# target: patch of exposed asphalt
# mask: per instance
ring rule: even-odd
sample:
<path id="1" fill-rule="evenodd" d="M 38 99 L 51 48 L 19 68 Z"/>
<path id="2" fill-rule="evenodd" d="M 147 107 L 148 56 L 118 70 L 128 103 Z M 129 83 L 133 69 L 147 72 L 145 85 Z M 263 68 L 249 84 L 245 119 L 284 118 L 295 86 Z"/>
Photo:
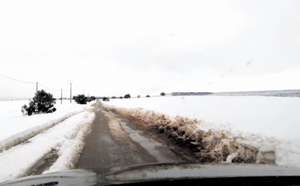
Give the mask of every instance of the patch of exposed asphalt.
<path id="1" fill-rule="evenodd" d="M 133 130 L 142 131 L 142 132 L 148 139 L 152 139 L 156 141 L 161 144 L 164 148 L 165 150 L 166 148 L 182 160 L 180 161 L 189 162 L 199 162 L 199 158 L 195 157 L 195 153 L 191 149 L 186 147 L 179 144 L 172 138 L 167 136 L 163 133 L 158 132 L 158 130 L 151 128 L 146 124 L 140 121 L 136 120 L 130 120 L 126 118 L 125 117 L 111 111 L 110 110 L 111 114 L 112 114 L 122 121 L 124 121 L 127 123 L 128 127 L 132 128 Z"/>
<path id="2" fill-rule="evenodd" d="M 41 174 L 45 171 L 47 170 L 55 163 L 59 156 L 57 154 L 57 150 L 55 149 L 51 149 L 53 150 L 44 157 L 44 158 L 39 161 L 38 162 L 32 169 L 31 167 L 31 170 L 29 174 L 30 175 L 37 175 Z"/>
<path id="3" fill-rule="evenodd" d="M 153 136 L 141 131 L 138 127 L 130 121 L 117 115 L 113 115 L 99 104 L 97 104 L 96 117 L 92 127 L 92 131 L 89 136 L 87 136 L 84 149 L 76 168 L 87 169 L 91 169 L 101 174 L 102 173 L 112 167 L 119 166 L 130 166 L 138 164 L 153 163 L 160 162 L 163 160 L 170 162 L 174 162 L 185 161 L 186 159 L 181 156 L 177 156 L 170 152 L 167 146 L 161 145 L 154 149 L 158 153 L 153 153 L 153 146 L 149 149 L 149 145 L 146 139 L 143 143 L 134 140 L 130 135 L 134 130 L 145 138 L 149 139 Z M 127 130 L 123 129 L 127 126 Z"/>
<path id="4" fill-rule="evenodd" d="M 192 159 L 186 157 L 181 154 L 178 153 L 170 148 L 170 144 L 167 144 L 165 140 L 160 139 L 159 136 L 154 133 L 148 131 L 138 125 L 135 124 L 131 121 L 119 115 L 111 113 L 117 118 L 123 129 L 127 132 L 133 141 L 139 144 L 145 149 L 152 155 L 156 158 L 158 162 L 162 163 L 173 162 L 184 162 L 189 161 Z"/>

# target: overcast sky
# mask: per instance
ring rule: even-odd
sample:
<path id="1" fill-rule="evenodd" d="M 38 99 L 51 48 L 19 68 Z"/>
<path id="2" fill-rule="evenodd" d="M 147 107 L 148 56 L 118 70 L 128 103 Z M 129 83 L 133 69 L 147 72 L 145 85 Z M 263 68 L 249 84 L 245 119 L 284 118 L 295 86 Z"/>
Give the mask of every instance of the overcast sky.
<path id="1" fill-rule="evenodd" d="M 76 1 L 52 0 L 46 1 L 2 0 L 0 4 L 0 74 L 28 82 L 38 82 L 49 88 L 58 90 L 63 88 L 64 97 L 69 95 L 69 80 L 73 82 L 73 94 L 83 93 L 98 96 L 119 96 L 129 93 L 133 95 L 159 94 L 161 92 L 186 91 L 230 91 L 284 89 L 300 89 L 300 1 L 294 0 L 242 0 L 232 1 L 220 0 L 194 1 L 156 0 L 118 1 Z M 0 97 L 32 97 L 35 90 L 35 84 L 22 83 L 0 76 L 0 82 L 1 88 Z M 53 94 L 59 97 L 60 91 L 48 90 Z"/>

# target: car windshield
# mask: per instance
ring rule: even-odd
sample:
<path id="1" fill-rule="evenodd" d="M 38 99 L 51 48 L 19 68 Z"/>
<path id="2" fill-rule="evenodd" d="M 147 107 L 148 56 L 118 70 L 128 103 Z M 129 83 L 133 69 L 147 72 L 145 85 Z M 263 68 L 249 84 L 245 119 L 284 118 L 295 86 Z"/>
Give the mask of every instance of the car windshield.
<path id="1" fill-rule="evenodd" d="M 198 0 L 158 0 L 144 1 L 136 0 L 92 1 L 62 0 L 44 1 L 2 0 L 0 7 L 0 183 L 31 176 L 76 170 L 91 170 L 100 175 L 109 175 L 118 170 L 140 170 L 132 173 L 130 179 L 141 179 L 137 172 L 149 170 L 146 165 L 159 166 L 160 171 L 167 171 L 172 165 L 186 164 L 185 168 L 201 165 L 206 166 L 207 173 L 201 175 L 209 176 L 210 165 L 230 167 L 214 167 L 219 171 L 249 164 L 248 170 L 265 170 L 262 165 L 278 168 L 284 167 L 291 171 L 300 167 L 299 124 L 300 88 L 297 82 L 300 78 L 300 0 Z M 240 176 L 237 171 L 229 175 Z"/>

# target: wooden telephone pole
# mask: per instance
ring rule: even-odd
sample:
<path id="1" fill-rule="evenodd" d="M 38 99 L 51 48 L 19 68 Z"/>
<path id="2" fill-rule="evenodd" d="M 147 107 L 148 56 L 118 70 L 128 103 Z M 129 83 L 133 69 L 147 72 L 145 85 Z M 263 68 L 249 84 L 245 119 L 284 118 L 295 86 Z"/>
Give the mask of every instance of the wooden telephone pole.
<path id="1" fill-rule="evenodd" d="M 63 100 L 62 95 L 62 88 L 61 91 L 61 105 L 62 103 L 62 98 Z"/>
<path id="2" fill-rule="evenodd" d="M 38 91 L 38 82 L 36 82 L 36 94 Z"/>
<path id="3" fill-rule="evenodd" d="M 70 82 L 70 103 L 72 103 L 72 82 Z"/>

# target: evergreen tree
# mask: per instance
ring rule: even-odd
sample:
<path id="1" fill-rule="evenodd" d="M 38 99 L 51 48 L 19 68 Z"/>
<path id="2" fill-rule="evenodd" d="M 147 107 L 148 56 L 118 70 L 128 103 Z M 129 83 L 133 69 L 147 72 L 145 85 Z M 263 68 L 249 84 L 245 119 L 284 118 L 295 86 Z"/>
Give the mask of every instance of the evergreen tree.
<path id="1" fill-rule="evenodd" d="M 51 113 L 56 111 L 56 108 L 54 107 L 55 101 L 52 94 L 48 93 L 43 90 L 39 91 L 37 91 L 34 96 L 32 101 L 30 101 L 29 106 L 25 105 L 22 107 L 22 111 L 24 115 L 28 115 L 44 113 Z"/>
<path id="2" fill-rule="evenodd" d="M 131 97 L 130 94 L 127 94 L 123 97 L 127 99 Z"/>
<path id="3" fill-rule="evenodd" d="M 79 96 L 74 96 L 74 99 L 76 103 L 81 104 L 86 104 L 87 102 L 87 97 L 86 97 L 83 95 L 77 95 Z"/>

